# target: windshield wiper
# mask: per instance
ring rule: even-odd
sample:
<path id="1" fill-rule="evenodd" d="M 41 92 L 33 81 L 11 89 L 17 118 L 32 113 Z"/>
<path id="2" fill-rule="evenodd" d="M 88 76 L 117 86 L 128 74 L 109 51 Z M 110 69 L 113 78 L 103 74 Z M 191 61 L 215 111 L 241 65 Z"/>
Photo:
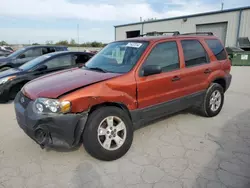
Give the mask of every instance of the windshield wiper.
<path id="1" fill-rule="evenodd" d="M 97 67 L 89 67 L 85 66 L 87 69 L 99 71 L 105 73 L 107 73 L 107 71 L 101 68 Z"/>

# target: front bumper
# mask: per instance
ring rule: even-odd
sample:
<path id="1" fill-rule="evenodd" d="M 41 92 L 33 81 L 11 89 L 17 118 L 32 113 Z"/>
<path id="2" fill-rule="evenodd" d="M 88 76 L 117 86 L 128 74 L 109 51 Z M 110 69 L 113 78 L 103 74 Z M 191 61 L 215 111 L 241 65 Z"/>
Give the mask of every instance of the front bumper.
<path id="1" fill-rule="evenodd" d="M 9 98 L 9 93 L 11 86 L 12 86 L 10 82 L 9 83 L 5 83 L 1 85 L 0 86 L 0 102 L 4 102 L 8 100 Z"/>
<path id="2" fill-rule="evenodd" d="M 34 102 L 25 96 L 20 92 L 19 92 L 16 97 L 14 102 L 16 117 L 18 124 L 23 129 L 25 133 L 35 141 L 42 147 L 48 147 L 65 148 L 69 149 L 74 147 L 78 145 L 81 139 L 81 137 L 88 115 L 87 113 L 75 114 L 39 114 L 33 111 L 33 104 Z"/>

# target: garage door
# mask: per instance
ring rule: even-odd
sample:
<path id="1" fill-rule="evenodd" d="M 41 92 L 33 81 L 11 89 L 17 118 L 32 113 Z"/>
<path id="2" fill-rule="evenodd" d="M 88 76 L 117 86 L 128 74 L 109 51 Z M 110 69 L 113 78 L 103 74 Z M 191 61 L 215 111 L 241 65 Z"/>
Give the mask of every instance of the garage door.
<path id="1" fill-rule="evenodd" d="M 196 31 L 199 32 L 213 32 L 215 36 L 216 36 L 220 39 L 221 39 L 224 44 L 225 44 L 226 39 L 227 27 L 227 22 L 222 22 L 224 23 L 218 23 L 208 24 L 196 25 Z"/>

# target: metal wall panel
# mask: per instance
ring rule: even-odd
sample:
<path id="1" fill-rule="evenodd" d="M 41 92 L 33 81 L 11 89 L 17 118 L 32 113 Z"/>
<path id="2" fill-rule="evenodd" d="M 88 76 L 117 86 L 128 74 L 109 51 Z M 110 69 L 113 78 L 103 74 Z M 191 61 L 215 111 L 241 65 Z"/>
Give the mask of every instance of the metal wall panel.
<path id="1" fill-rule="evenodd" d="M 155 31 L 174 31 L 178 30 L 182 33 L 189 32 L 196 32 L 196 25 L 216 23 L 227 22 L 227 29 L 225 43 L 226 46 L 235 46 L 237 41 L 237 32 L 239 17 L 239 11 L 235 11 L 231 12 L 221 13 L 215 14 L 202 16 L 194 17 L 187 18 L 187 20 L 182 19 L 168 20 L 156 22 L 145 23 L 142 28 L 142 23 L 138 24 L 119 27 L 116 28 L 116 40 L 121 40 L 126 38 L 126 31 L 135 30 L 141 30 L 141 32 L 143 27 L 143 33 Z M 240 37 L 246 35 L 250 37 L 250 10 L 243 10 L 242 17 L 240 33 Z"/>
<path id="2" fill-rule="evenodd" d="M 227 28 L 227 22 L 221 22 L 223 23 L 208 24 L 196 25 L 196 31 L 199 32 L 213 32 L 213 34 L 219 38 L 223 43 L 225 45 L 226 40 Z"/>

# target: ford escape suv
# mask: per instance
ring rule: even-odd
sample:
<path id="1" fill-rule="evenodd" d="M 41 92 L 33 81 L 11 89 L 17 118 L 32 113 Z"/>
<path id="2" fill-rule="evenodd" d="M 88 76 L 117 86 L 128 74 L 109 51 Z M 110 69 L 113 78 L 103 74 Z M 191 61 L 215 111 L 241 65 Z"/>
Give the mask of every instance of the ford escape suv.
<path id="1" fill-rule="evenodd" d="M 192 107 L 196 108 L 203 116 L 210 117 L 216 116 L 221 110 L 224 102 L 224 94 L 230 85 L 231 79 L 230 71 L 231 63 L 221 42 L 209 32 L 194 34 L 175 34 L 171 36 L 147 36 L 113 42 L 109 44 L 86 63 L 83 67 L 66 70 L 44 76 L 30 82 L 25 85 L 15 98 L 15 106 L 16 118 L 19 125 L 28 135 L 42 147 L 62 147 L 71 148 L 77 146 L 82 142 L 87 150 L 92 156 L 101 160 L 115 160 L 124 155 L 130 148 L 133 138 L 133 131 L 148 121 Z"/>

